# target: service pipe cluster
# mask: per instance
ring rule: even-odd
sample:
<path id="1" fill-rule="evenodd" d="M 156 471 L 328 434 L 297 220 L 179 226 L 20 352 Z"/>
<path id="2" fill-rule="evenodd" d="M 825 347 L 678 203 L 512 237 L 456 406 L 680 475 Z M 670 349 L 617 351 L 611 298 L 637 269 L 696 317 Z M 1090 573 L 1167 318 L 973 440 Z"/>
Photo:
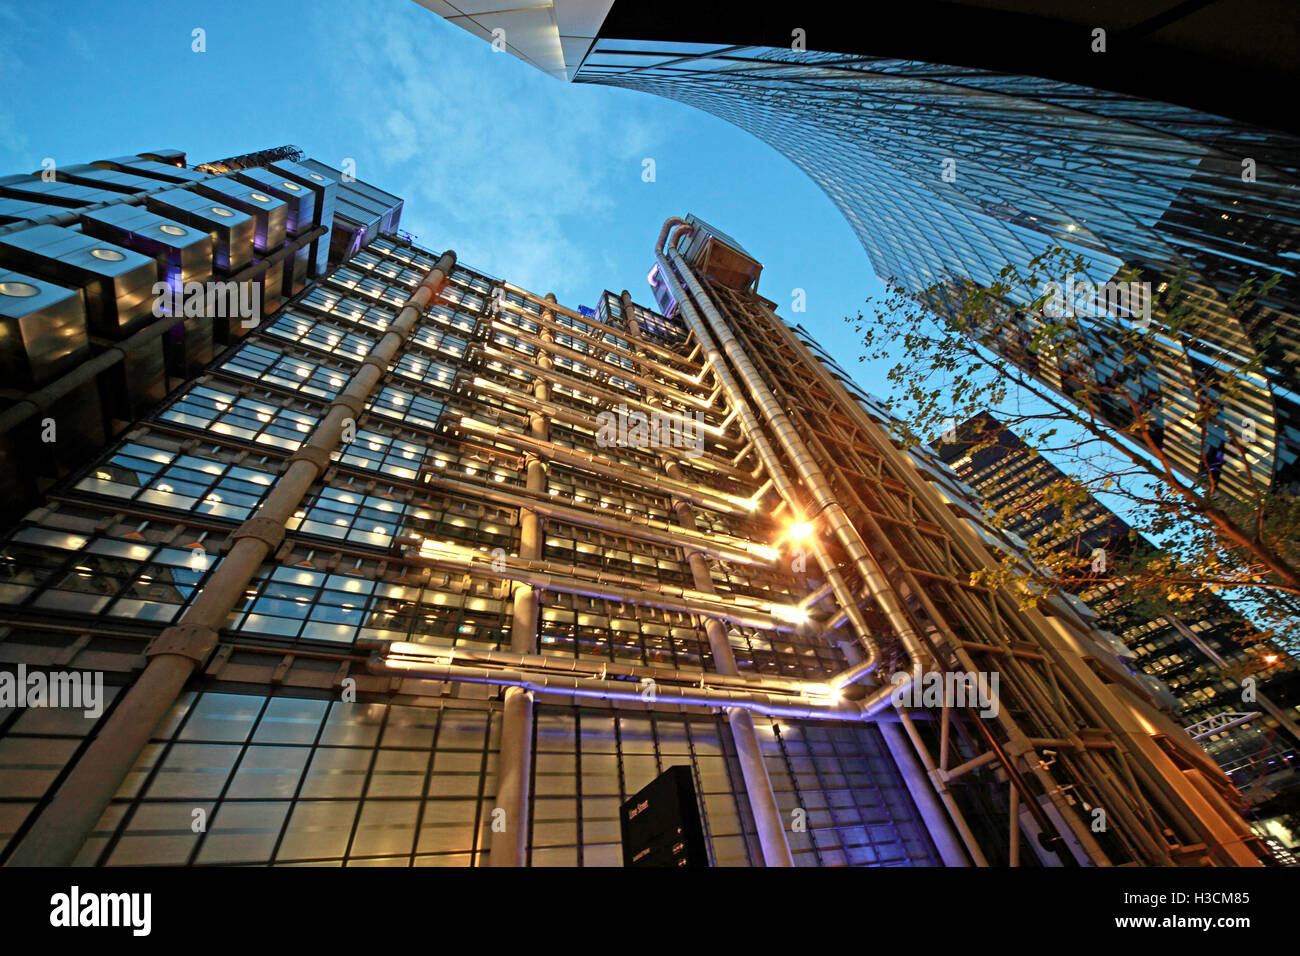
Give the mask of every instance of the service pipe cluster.
<path id="1" fill-rule="evenodd" d="M 692 228 L 681 219 L 669 219 L 661 231 L 661 248 L 655 249 L 660 271 L 678 303 L 682 318 L 695 336 L 732 407 L 738 414 L 743 432 L 753 446 L 778 493 L 797 520 L 804 514 L 800 498 L 749 403 L 751 396 L 812 497 L 816 516 L 824 516 L 835 536 L 853 562 L 869 592 L 897 634 L 910 661 L 903 669 L 909 676 L 914 666 L 925 659 L 924 649 L 892 588 L 840 505 L 819 467 L 709 298 L 707 293 L 674 246 Z M 855 598 L 823 543 L 814 535 L 811 548 L 862 648 L 863 659 L 830 679 L 831 687 L 842 688 L 877 669 L 881 654 Z M 894 687 L 884 683 L 867 700 L 888 699 Z M 729 370 L 718 343 L 722 345 L 744 383 L 743 389 Z"/>

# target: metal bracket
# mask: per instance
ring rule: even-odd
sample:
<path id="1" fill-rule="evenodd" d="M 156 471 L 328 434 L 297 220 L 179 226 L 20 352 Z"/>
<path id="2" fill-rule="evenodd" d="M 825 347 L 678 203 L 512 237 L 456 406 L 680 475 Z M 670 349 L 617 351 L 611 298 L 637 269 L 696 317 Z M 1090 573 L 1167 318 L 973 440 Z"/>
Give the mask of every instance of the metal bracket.
<path id="1" fill-rule="evenodd" d="M 325 449 L 309 445 L 303 445 L 288 458 L 286 463 L 290 466 L 297 461 L 307 461 L 316 467 L 318 475 L 324 472 L 330 465 L 330 452 Z"/>
<path id="2" fill-rule="evenodd" d="M 364 409 L 365 399 L 357 396 L 349 396 L 345 394 L 341 394 L 330 403 L 331 408 L 337 406 L 343 407 L 349 412 L 354 420 L 359 419 Z"/>
<path id="3" fill-rule="evenodd" d="M 220 637 L 216 629 L 202 625 L 177 624 L 167 628 L 149 644 L 145 651 L 145 657 L 151 658 L 161 655 L 173 655 L 185 657 L 195 661 L 197 665 L 201 666 L 217 645 Z"/>
<path id="4" fill-rule="evenodd" d="M 271 518 L 260 516 L 254 516 L 245 520 L 231 535 L 231 539 L 236 541 L 243 538 L 253 538 L 263 543 L 267 546 L 268 551 L 274 551 L 284 539 L 285 529 L 283 525 Z"/>

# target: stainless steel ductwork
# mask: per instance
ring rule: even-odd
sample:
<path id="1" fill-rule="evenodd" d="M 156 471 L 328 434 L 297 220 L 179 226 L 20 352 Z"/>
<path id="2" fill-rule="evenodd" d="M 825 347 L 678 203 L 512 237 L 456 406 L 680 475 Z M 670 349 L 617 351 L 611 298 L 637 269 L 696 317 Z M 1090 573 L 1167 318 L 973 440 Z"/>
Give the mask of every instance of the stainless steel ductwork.
<path id="1" fill-rule="evenodd" d="M 158 188 L 158 182 L 126 171 L 106 169 L 89 164 L 79 164 L 65 167 L 59 166 L 54 169 L 55 178 L 59 181 L 126 194 L 136 194 Z"/>
<path id="2" fill-rule="evenodd" d="M 267 168 L 293 182 L 307 187 L 315 194 L 315 211 L 312 220 L 314 225 L 332 228 L 338 184 L 335 179 L 310 169 L 299 163 L 288 160 L 281 160 L 269 163 Z M 328 267 L 329 239 L 328 235 L 312 243 L 308 259 L 310 275 L 322 276 Z"/>
<path id="3" fill-rule="evenodd" d="M 254 256 L 255 221 L 253 217 L 188 189 L 175 189 L 151 195 L 146 201 L 146 208 L 158 215 L 178 221 L 209 233 L 214 241 L 214 266 L 219 271 L 234 272 L 248 264 Z"/>
<path id="4" fill-rule="evenodd" d="M 56 216 L 67 214 L 68 210 L 64 207 L 51 205 L 32 199 L 0 196 L 0 227 L 27 222 L 34 222 Z"/>
<path id="5" fill-rule="evenodd" d="M 194 185 L 192 190 L 243 212 L 255 218 L 254 249 L 258 252 L 267 252 L 282 245 L 286 239 L 289 208 L 288 203 L 228 175 L 216 177 Z"/>
<path id="6" fill-rule="evenodd" d="M 37 175 L 19 175 L 0 177 L 0 196 L 4 196 L 68 208 L 79 208 L 92 205 L 116 202 L 122 198 L 120 193 L 62 181 L 53 180 L 47 181 Z"/>
<path id="7" fill-rule="evenodd" d="M 159 279 L 167 282 L 174 288 L 183 288 L 185 283 L 206 282 L 213 276 L 213 239 L 209 233 L 160 216 L 141 206 L 120 204 L 81 214 L 82 232 L 153 257 L 159 265 Z M 189 377 L 198 373 L 213 358 L 212 318 L 204 315 L 183 318 L 161 338 L 165 365 L 169 374 L 179 377 Z"/>
<path id="8" fill-rule="evenodd" d="M 100 168 L 120 170 L 132 174 L 163 182 L 175 183 L 179 185 L 203 180 L 208 177 L 192 170 L 138 156 L 127 156 L 118 158 L 95 161 L 92 165 Z"/>
<path id="9" fill-rule="evenodd" d="M 10 388 L 34 389 L 53 380 L 85 360 L 89 354 L 84 301 L 79 289 L 63 287 L 42 278 L 0 268 L 0 375 Z M 42 416 L 32 417 L 17 427 L 0 433 L 0 494 L 5 502 L 25 502 L 71 464 L 100 449 L 105 438 L 98 389 L 93 381 L 83 382 L 44 408 Z"/>
<path id="10" fill-rule="evenodd" d="M 255 223 L 253 244 L 256 252 L 266 253 L 282 246 L 286 240 L 289 205 L 266 192 L 226 175 L 195 184 L 191 190 L 253 217 Z M 267 269 L 256 281 L 260 285 L 262 309 L 266 313 L 273 313 L 281 306 L 284 295 L 284 268 Z"/>
<path id="11" fill-rule="evenodd" d="M 0 268 L 0 372 L 8 385 L 31 389 L 52 380 L 89 355 L 84 301 L 76 289 L 69 289 L 35 276 Z"/>
<path id="12" fill-rule="evenodd" d="M 316 214 L 316 195 L 313 190 L 274 171 L 262 168 L 249 168 L 231 174 L 237 179 L 284 202 L 288 209 L 287 232 L 290 237 L 297 237 L 313 227 Z M 283 269 L 283 288 L 286 295 L 294 295 L 305 289 L 309 263 L 310 249 L 305 247 L 285 262 Z"/>
<path id="13" fill-rule="evenodd" d="M 204 282 L 211 278 L 213 270 L 213 239 L 206 230 L 197 229 L 158 215 L 140 206 L 119 204 L 84 213 L 80 217 L 82 231 L 86 234 L 133 250 L 156 259 L 162 267 L 162 278 L 175 283 Z"/>
<path id="14" fill-rule="evenodd" d="M 158 266 L 153 258 L 70 229 L 52 225 L 39 225 L 0 236 L 0 264 L 69 287 L 81 288 L 84 297 L 87 326 L 92 334 L 111 339 L 120 339 L 149 320 L 154 297 L 152 288 L 158 277 Z"/>

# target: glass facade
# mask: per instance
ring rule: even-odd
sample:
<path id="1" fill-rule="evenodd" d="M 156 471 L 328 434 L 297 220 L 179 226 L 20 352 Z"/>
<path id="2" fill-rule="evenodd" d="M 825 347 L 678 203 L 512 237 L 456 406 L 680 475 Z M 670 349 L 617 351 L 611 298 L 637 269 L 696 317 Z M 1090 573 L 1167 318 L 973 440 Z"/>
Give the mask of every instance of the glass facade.
<path id="1" fill-rule="evenodd" d="M 1098 616 L 1097 624 L 1129 647 L 1131 666 L 1163 683 L 1176 698 L 1178 723 L 1195 729 L 1202 744 L 1239 787 L 1261 797 L 1295 785 L 1295 771 L 1300 768 L 1300 738 L 1293 732 L 1300 716 L 1300 669 L 1288 661 L 1253 677 L 1252 695 L 1243 694 L 1242 681 L 1232 674 L 1253 660 L 1251 647 L 1265 638 L 1225 601 L 1210 593 L 1201 593 L 1175 613 L 1159 614 L 1124 593 L 1122 584 L 1108 583 L 1079 589 L 1078 595 Z M 1072 520 L 1079 522 L 1078 533 L 1066 538 L 1059 532 L 1060 508 L 1037 499 L 1036 492 L 1062 479 L 1063 473 L 1039 454 L 1032 454 L 1023 441 L 988 415 L 956 426 L 957 442 L 934 449 L 991 513 L 1009 509 L 1006 530 L 1026 541 L 1044 534 L 1043 547 L 1085 557 L 1099 549 L 1113 556 L 1134 548 L 1130 527 L 1101 502 L 1091 497 L 1077 505 Z M 1229 728 L 1211 732 L 1207 722 L 1226 713 L 1253 715 Z M 991 446 L 972 452 L 969 444 L 978 435 Z M 1246 699 L 1257 694 L 1266 698 L 1267 707 Z M 1252 789 L 1264 779 L 1269 786 Z"/>
<path id="2" fill-rule="evenodd" d="M 0 674 L 103 674 L 107 699 L 102 715 L 0 699 L 0 863 L 67 861 L 90 865 L 620 865 L 620 805 L 672 766 L 691 769 L 710 865 L 897 866 L 973 863 L 1254 863 L 1259 856 L 1212 807 L 1150 819 L 1154 783 L 1119 784 L 1124 747 L 1174 795 L 1186 794 L 1190 742 L 1133 735 L 1130 712 L 1160 720 L 1142 693 L 1114 689 L 1126 679 L 1068 606 L 1021 610 L 1009 594 L 970 587 L 971 572 L 987 559 L 955 501 L 933 490 L 951 478 L 942 462 L 895 447 L 873 402 L 751 287 L 761 267 L 727 236 L 698 222 L 700 261 L 658 275 L 696 288 L 653 309 L 607 290 L 581 311 L 419 246 L 386 228 L 401 201 L 365 224 L 354 211 L 387 195 L 337 177 L 326 268 L 313 275 L 308 252 L 325 237 L 300 208 L 296 234 L 252 268 L 282 268 L 284 302 L 251 326 L 215 320 L 211 358 L 186 376 L 164 358 L 162 395 L 73 462 L 0 537 Z M 965 706 L 892 705 L 890 675 L 908 656 L 937 673 L 1000 673 L 1000 698 L 986 716 Z M 306 185 L 326 169 L 310 159 L 255 155 L 205 167 Z M 708 303 L 731 338 L 728 359 L 718 353 L 689 303 Z M 1094 834 L 1073 797 L 1113 807 L 1113 828 Z M 150 325 L 169 335 L 190 328 L 171 315 Z M 78 376 L 47 387 L 75 402 Z M 804 514 L 817 545 L 795 535 Z M 1012 787 L 1025 814 L 1011 827 Z"/>
<path id="3" fill-rule="evenodd" d="M 285 542 L 251 575 L 220 629 L 222 646 L 171 707 L 75 857 L 83 865 L 486 865 L 495 805 L 503 710 L 500 687 L 367 673 L 367 650 L 396 641 L 458 653 L 510 650 L 512 583 L 429 568 L 419 542 L 518 556 L 530 455 L 547 459 L 540 560 L 575 575 L 618 576 L 647 591 L 693 587 L 685 543 L 743 556 L 773 538 L 773 519 L 737 505 L 764 481 L 733 462 L 744 444 L 711 394 L 682 324 L 608 291 L 589 317 L 459 263 L 386 368 L 345 441 L 287 521 Z M 216 350 L 212 360 L 61 481 L 0 540 L 0 615 L 7 626 L 5 667 L 101 669 L 109 679 L 107 711 L 133 683 L 147 642 L 178 622 L 228 561 L 237 531 L 262 505 L 439 257 L 379 227 L 369 236 L 361 211 L 387 195 L 298 155 L 301 171 L 337 179 L 333 223 L 362 241 L 330 241 L 328 266 L 250 331 Z M 714 866 L 761 865 L 757 834 L 725 709 L 607 703 L 540 694 L 532 732 L 527 863 L 540 866 L 620 866 L 619 805 L 670 765 L 691 766 Z M 807 826 L 790 834 L 797 865 L 933 865 L 939 859 L 891 752 L 872 724 L 758 719 L 761 750 L 781 812 L 807 811 Z M 716 666 L 697 613 L 558 590 L 547 591 L 537 616 L 537 650 L 545 658 L 705 673 Z M 0 855 L 7 859 L 108 718 L 17 706 L 0 711 Z M 700 456 L 682 456 L 677 483 L 666 489 L 657 451 L 605 445 L 595 434 L 598 411 L 616 405 L 696 415 L 711 432 Z M 846 666 L 840 647 L 793 627 L 736 626 L 728 636 L 740 673 L 820 680 Z M 806 576 L 754 560 L 715 563 L 714 583 L 722 601 L 793 601 L 817 587 Z M 675 532 L 673 494 L 689 494 L 699 510 L 688 543 Z M 532 387 L 540 349 L 552 356 L 549 396 L 539 402 Z M 541 445 L 530 439 L 530 416 L 545 408 L 551 428 Z M 203 166 L 209 175 L 249 169 L 243 157 Z M 633 317 L 646 333 L 635 346 L 625 328 Z"/>
<path id="4" fill-rule="evenodd" d="M 1090 265 L 1085 278 L 1102 285 L 1124 267 L 1159 291 L 1184 267 L 1195 318 L 1175 345 L 1155 330 L 1140 361 L 1127 365 L 1116 346 L 1116 333 L 1131 321 L 1123 316 L 1101 317 L 1089 330 L 1083 378 L 1122 376 L 1137 406 L 1151 411 L 1163 452 L 1187 475 L 1213 473 L 1227 492 L 1247 497 L 1254 486 L 1293 488 L 1300 479 L 1300 291 L 1295 268 L 1300 214 L 1300 141 L 1197 111 L 1051 80 L 893 59 L 785 49 L 597 38 L 573 80 L 628 88 L 682 101 L 732 122 L 762 139 L 802 169 L 842 211 L 880 275 L 915 293 L 958 278 L 989 286 L 1006 264 L 1020 268 L 1053 245 L 1082 256 Z M 1039 320 L 1021 315 L 996 348 L 1067 397 L 1076 389 L 1079 370 L 1043 361 L 1019 345 Z M 1258 355 L 1263 365 L 1208 423 L 1189 419 L 1188 381 L 1214 384 Z M 1245 280 L 1281 275 L 1276 287 L 1243 310 L 1230 301 Z M 1126 403 L 1101 410 L 1119 428 L 1129 423 L 1133 411 Z M 1243 453 L 1226 440 L 1226 430 L 1253 435 Z"/>

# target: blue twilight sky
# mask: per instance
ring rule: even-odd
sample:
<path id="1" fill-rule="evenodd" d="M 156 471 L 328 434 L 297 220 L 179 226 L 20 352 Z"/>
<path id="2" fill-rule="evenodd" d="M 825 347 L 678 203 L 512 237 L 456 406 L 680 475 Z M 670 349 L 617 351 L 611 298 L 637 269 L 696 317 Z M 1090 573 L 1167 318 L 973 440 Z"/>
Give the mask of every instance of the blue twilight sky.
<path id="1" fill-rule="evenodd" d="M 221 4 L 156 0 L 0 0 L 0 175 L 39 170 L 46 157 L 67 165 L 165 147 L 183 149 L 192 164 L 288 143 L 332 167 L 354 158 L 358 177 L 407 200 L 401 226 L 434 252 L 453 247 L 462 262 L 540 293 L 554 292 L 562 304 L 594 306 L 601 289 L 629 289 L 642 304 L 653 304 L 646 280 L 655 238 L 665 217 L 693 212 L 739 240 L 765 267 L 759 287 L 786 319 L 803 323 L 867 390 L 885 396 L 889 363 L 859 364 L 860 344 L 844 321 L 884 291 L 860 245 L 835 207 L 794 165 L 759 140 L 717 118 L 669 100 L 608 87 L 562 83 L 493 48 L 409 0 L 234 0 Z M 791 310 L 794 289 L 806 290 L 806 313 Z M 206 30 L 206 53 L 192 51 L 194 29 Z M 655 182 L 642 181 L 643 160 L 655 160 Z M 1127 502 L 1103 496 L 1120 514 L 1128 514 Z"/>
<path id="2" fill-rule="evenodd" d="M 541 293 L 553 291 L 562 304 L 594 306 L 599 290 L 628 288 L 638 302 L 653 304 L 646 281 L 653 242 L 665 217 L 693 212 L 735 237 L 766 266 L 759 287 L 786 318 L 806 325 L 868 390 L 884 392 L 883 368 L 875 375 L 857 364 L 858 344 L 842 320 L 882 290 L 865 254 L 833 204 L 793 164 L 750 135 L 712 116 L 677 103 L 630 91 L 557 81 L 453 26 L 410 0 L 283 0 L 214 4 L 157 0 L 0 1 L 0 175 L 38 170 L 46 156 L 66 165 L 165 147 L 184 149 L 191 164 L 291 142 L 331 167 L 354 158 L 358 177 L 406 199 L 402 226 L 430 249 L 454 248 L 464 263 Z M 791 312 L 793 289 L 806 289 L 806 314 Z M 206 53 L 191 51 L 193 29 L 206 30 Z M 641 179 L 645 158 L 655 160 L 656 181 Z"/>

